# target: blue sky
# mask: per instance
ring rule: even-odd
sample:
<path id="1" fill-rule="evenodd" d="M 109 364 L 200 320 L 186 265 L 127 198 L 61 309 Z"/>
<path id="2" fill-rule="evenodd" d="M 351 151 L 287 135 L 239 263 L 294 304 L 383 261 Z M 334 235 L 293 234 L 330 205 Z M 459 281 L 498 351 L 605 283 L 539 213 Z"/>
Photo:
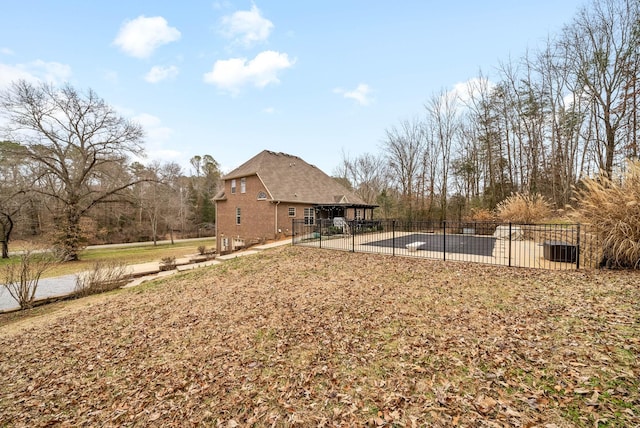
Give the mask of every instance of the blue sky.
<path id="1" fill-rule="evenodd" d="M 331 174 L 344 153 L 352 157 L 368 152 L 379 153 L 387 128 L 423 114 L 424 104 L 431 95 L 478 76 L 480 70 L 491 78 L 500 62 L 518 58 L 570 22 L 584 0 L 393 1 L 363 0 L 287 1 L 190 1 L 151 0 L 98 2 L 83 0 L 37 1 L 0 1 L 3 19 L 0 28 L 0 90 L 15 78 L 68 83 L 81 90 L 90 88 L 128 118 L 137 120 L 145 127 L 148 159 L 179 162 L 187 170 L 191 156 L 211 154 L 226 173 L 264 149 L 294 154 Z"/>

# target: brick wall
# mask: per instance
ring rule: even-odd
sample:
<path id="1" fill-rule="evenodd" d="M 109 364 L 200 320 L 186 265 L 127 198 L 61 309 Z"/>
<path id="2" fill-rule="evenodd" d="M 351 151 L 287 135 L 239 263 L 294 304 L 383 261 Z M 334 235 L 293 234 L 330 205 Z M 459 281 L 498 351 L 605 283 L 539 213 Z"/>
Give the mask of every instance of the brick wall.
<path id="1" fill-rule="evenodd" d="M 291 236 L 292 219 L 304 219 L 304 208 L 312 205 L 298 204 L 291 204 L 284 202 L 278 204 L 271 200 L 262 182 L 257 176 L 247 176 L 245 192 L 242 191 L 240 178 L 235 179 L 236 183 L 235 193 L 231 193 L 232 180 L 225 180 L 224 185 L 226 200 L 216 202 L 217 252 L 222 253 L 221 241 L 223 237 L 229 238 L 229 243 L 232 244 L 232 239 L 238 237 L 244 240 L 246 246 L 265 240 L 270 240 L 280 237 Z M 241 209 L 240 225 L 236 224 L 236 207 Z M 289 207 L 295 207 L 296 217 L 289 216 Z M 268 197 L 264 200 L 260 200 L 258 196 L 260 192 L 264 192 Z M 277 211 L 277 227 L 276 224 L 276 209 Z"/>

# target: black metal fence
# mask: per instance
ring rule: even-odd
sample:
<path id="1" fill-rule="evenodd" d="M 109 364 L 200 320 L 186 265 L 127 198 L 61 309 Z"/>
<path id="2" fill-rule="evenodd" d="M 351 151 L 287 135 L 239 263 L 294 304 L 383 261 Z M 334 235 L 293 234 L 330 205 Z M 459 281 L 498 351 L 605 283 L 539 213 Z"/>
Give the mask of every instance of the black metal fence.
<path id="1" fill-rule="evenodd" d="M 586 225 L 576 224 L 529 224 L 445 221 L 441 222 L 405 222 L 397 220 L 360 220 L 346 221 L 342 219 L 324 220 L 316 219 L 315 224 L 305 224 L 305 220 L 293 220 L 292 244 L 353 252 L 363 252 L 435 259 L 474 262 L 506 266 L 554 269 L 577 269 L 598 267 L 601 257 L 600 247 Z"/>

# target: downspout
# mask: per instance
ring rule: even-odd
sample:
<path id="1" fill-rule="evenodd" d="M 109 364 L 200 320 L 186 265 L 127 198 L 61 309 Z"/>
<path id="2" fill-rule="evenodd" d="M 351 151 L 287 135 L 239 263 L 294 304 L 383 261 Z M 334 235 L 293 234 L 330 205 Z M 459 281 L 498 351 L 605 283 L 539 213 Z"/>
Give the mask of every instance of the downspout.
<path id="1" fill-rule="evenodd" d="M 275 226 L 274 234 L 274 238 L 277 238 L 278 236 L 278 205 L 279 205 L 281 201 L 277 200 L 279 201 L 275 201 L 275 223 L 274 228 Z"/>
<path id="2" fill-rule="evenodd" d="M 219 234 L 218 212 L 217 202 L 217 200 L 214 204 L 215 210 L 215 226 L 216 246 L 216 252 L 221 255 L 221 238 Z"/>

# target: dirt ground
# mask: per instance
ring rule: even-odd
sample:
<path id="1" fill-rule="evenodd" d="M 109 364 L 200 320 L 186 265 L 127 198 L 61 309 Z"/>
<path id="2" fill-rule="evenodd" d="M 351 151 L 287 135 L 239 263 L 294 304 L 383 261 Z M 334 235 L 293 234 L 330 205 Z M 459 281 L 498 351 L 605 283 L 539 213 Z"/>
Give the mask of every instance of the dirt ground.
<path id="1" fill-rule="evenodd" d="M 296 247 L 283 247 L 236 259 L 135 288 L 65 303 L 38 317 L 13 321 L 0 326 L 0 426 L 189 426 L 482 426 L 549 427 L 640 426 L 640 275 L 636 272 L 592 271 L 565 272 L 507 268 L 456 262 L 444 262 Z"/>

